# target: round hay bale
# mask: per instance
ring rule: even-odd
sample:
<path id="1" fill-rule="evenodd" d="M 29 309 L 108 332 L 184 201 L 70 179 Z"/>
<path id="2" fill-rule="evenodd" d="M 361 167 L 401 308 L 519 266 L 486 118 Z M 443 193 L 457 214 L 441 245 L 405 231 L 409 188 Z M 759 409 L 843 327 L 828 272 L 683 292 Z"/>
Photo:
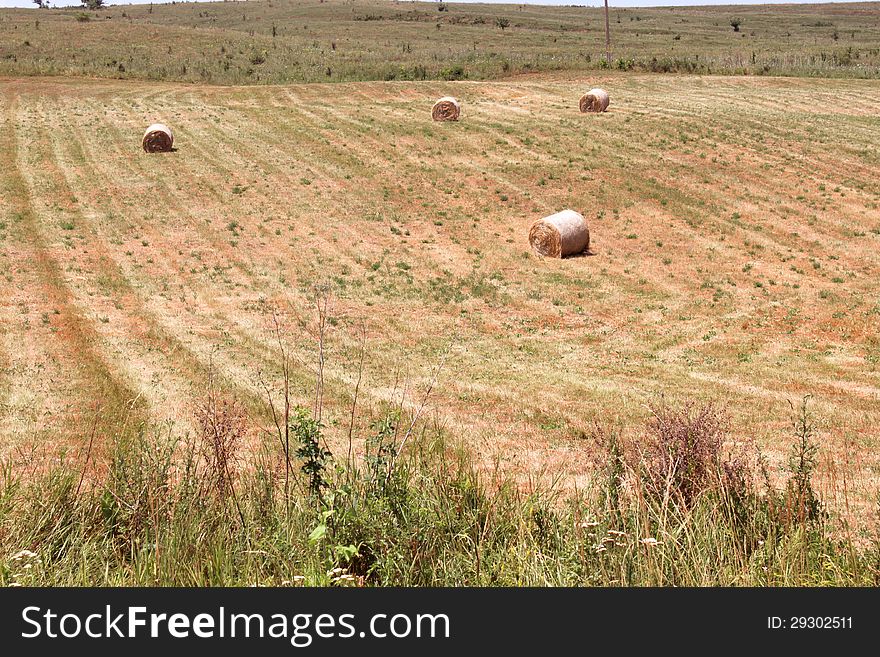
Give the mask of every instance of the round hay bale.
<path id="1" fill-rule="evenodd" d="M 584 217 L 579 213 L 569 209 L 548 216 L 534 222 L 529 231 L 529 241 L 532 248 L 537 254 L 548 257 L 560 258 L 586 252 L 589 248 L 590 238 L 588 226 Z"/>
<path id="2" fill-rule="evenodd" d="M 458 121 L 461 112 L 460 103 L 453 97 L 447 96 L 437 100 L 432 109 L 432 119 L 435 121 Z"/>
<path id="3" fill-rule="evenodd" d="M 173 134 L 170 128 L 163 124 L 157 123 L 149 126 L 145 132 L 143 138 L 142 143 L 144 151 L 148 153 L 163 152 L 171 152 L 173 145 Z"/>
<path id="4" fill-rule="evenodd" d="M 598 88 L 593 88 L 581 97 L 579 104 L 580 112 L 585 113 L 591 112 L 597 113 L 606 111 L 609 105 L 610 99 L 608 94 L 604 89 Z"/>

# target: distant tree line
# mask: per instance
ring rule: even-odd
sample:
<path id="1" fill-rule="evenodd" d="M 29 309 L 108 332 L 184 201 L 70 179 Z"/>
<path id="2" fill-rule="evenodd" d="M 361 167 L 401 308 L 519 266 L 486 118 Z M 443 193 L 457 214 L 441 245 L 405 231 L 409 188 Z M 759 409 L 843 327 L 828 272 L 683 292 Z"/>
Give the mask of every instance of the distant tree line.
<path id="1" fill-rule="evenodd" d="M 81 0 L 82 7 L 91 10 L 98 10 L 104 8 L 105 4 L 104 0 Z M 46 9 L 49 8 L 49 0 L 32 0 L 33 4 L 37 5 L 38 8 Z"/>

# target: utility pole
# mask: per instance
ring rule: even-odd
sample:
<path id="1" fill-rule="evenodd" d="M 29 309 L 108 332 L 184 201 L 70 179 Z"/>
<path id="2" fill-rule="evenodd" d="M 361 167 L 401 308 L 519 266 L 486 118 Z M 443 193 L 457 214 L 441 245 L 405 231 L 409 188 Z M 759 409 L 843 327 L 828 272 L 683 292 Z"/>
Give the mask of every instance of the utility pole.
<path id="1" fill-rule="evenodd" d="M 606 48 L 606 61 L 610 67 L 611 61 L 611 45 L 610 34 L 609 11 L 608 0 L 604 0 L 605 12 L 605 26 Z"/>

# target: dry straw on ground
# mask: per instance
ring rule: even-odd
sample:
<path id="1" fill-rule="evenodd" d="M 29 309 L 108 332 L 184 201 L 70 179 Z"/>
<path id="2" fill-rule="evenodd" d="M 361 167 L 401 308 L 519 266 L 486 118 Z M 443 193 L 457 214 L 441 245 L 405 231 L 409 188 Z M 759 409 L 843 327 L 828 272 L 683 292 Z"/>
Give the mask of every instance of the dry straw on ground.
<path id="1" fill-rule="evenodd" d="M 604 89 L 598 88 L 593 88 L 581 97 L 579 104 L 580 111 L 584 113 L 591 112 L 597 113 L 606 111 L 610 101 L 608 93 Z"/>
<path id="2" fill-rule="evenodd" d="M 572 210 L 565 210 L 543 218 L 533 224 L 529 232 L 529 241 L 532 248 L 538 255 L 559 258 L 586 252 L 589 248 L 590 237 L 588 226 L 584 217 L 580 214 Z"/>
<path id="3" fill-rule="evenodd" d="M 434 121 L 458 121 L 461 110 L 460 104 L 455 98 L 447 96 L 439 99 L 434 105 L 432 109 L 432 117 Z"/>
<path id="4" fill-rule="evenodd" d="M 163 152 L 168 152 L 172 150 L 173 144 L 173 134 L 170 128 L 163 124 L 156 123 L 149 126 L 145 132 L 143 138 L 142 143 L 144 151 L 148 153 Z"/>

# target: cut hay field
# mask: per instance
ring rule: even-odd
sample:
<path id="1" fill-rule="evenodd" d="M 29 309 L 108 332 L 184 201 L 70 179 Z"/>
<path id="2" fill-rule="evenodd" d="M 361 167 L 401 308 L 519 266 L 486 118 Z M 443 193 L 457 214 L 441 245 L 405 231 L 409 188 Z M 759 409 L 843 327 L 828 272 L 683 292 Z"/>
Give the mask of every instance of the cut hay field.
<path id="1" fill-rule="evenodd" d="M 659 396 L 726 403 L 738 442 L 762 447 L 778 467 L 791 444 L 789 403 L 811 394 L 821 445 L 817 487 L 838 510 L 866 511 L 876 503 L 880 448 L 880 208 L 880 87 L 870 81 L 614 74 L 588 76 L 544 74 L 491 82 L 380 82 L 226 88 L 171 83 L 53 78 L 0 79 L 0 452 L 23 463 L 29 450 L 56 454 L 86 442 L 98 408 L 96 431 L 105 436 L 144 423 L 186 432 L 213 371 L 218 387 L 246 402 L 256 423 L 269 424 L 262 381 L 276 390 L 280 375 L 274 315 L 293 354 L 293 401 L 312 405 L 317 358 L 315 289 L 330 290 L 325 341 L 326 422 L 332 445 L 344 445 L 363 332 L 365 361 L 359 422 L 403 395 L 415 407 L 442 362 L 426 413 L 483 458 L 526 479 L 544 471 L 577 485 L 589 475 L 589 443 L 581 437 L 596 422 L 635 433 Z M 567 207 L 584 212 L 591 225 L 593 255 L 562 261 L 530 255 L 526 235 L 532 220 Z M 139 146 L 144 127 L 156 120 L 174 127 L 176 153 L 146 156 Z M 606 115 L 580 115 L 576 103 L 582 91 L 598 84 L 610 90 L 613 104 Z M 431 123 L 432 101 L 445 94 L 460 98 L 464 110 L 460 123 Z"/>

